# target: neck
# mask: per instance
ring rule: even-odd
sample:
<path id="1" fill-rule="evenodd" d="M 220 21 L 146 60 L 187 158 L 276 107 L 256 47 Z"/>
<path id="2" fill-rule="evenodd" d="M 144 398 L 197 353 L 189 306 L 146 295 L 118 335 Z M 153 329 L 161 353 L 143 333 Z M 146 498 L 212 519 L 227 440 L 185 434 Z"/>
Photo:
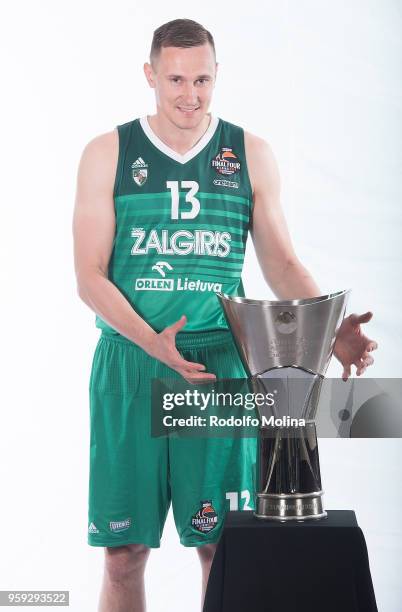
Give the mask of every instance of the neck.
<path id="1" fill-rule="evenodd" d="M 176 152 L 183 155 L 193 148 L 202 137 L 210 125 L 211 117 L 211 113 L 207 113 L 200 123 L 196 126 L 191 128 L 183 128 L 170 121 L 165 115 L 158 113 L 151 116 L 147 116 L 149 125 L 155 134 L 168 146 Z"/>

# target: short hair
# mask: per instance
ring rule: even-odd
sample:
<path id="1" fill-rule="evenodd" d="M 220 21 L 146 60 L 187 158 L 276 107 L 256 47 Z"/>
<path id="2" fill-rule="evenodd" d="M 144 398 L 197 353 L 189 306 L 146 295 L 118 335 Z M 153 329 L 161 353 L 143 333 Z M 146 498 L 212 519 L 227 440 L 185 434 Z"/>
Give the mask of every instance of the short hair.
<path id="1" fill-rule="evenodd" d="M 176 19 L 163 24 L 154 31 L 151 47 L 150 58 L 151 65 L 156 60 L 160 53 L 162 47 L 173 47 L 186 48 L 200 46 L 209 42 L 216 58 L 216 54 L 214 40 L 210 32 L 197 22 L 190 19 Z"/>

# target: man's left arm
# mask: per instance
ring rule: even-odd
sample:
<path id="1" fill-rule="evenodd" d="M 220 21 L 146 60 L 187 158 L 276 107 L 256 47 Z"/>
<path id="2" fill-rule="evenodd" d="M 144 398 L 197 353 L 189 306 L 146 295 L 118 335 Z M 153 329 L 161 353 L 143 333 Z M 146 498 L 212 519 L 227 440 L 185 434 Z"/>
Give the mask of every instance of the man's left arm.
<path id="1" fill-rule="evenodd" d="M 279 299 L 300 299 L 318 296 L 322 294 L 312 276 L 298 258 L 293 247 L 280 200 L 280 177 L 277 163 L 271 148 L 266 141 L 245 131 L 245 148 L 248 171 L 253 191 L 253 204 L 250 231 L 259 264 L 266 282 Z M 351 366 L 355 365 L 357 375 L 361 375 L 374 360 L 370 353 L 377 348 L 377 343 L 363 335 L 360 325 L 372 319 L 372 313 L 368 312 L 361 315 L 352 314 L 345 318 L 338 331 L 334 353 L 343 366 L 342 378 L 346 380 L 351 373 Z"/>

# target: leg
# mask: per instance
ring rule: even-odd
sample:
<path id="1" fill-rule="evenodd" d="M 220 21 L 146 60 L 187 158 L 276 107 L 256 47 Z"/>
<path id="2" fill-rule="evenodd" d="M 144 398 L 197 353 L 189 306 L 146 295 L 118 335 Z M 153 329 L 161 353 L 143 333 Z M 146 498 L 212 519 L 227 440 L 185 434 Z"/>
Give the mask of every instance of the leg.
<path id="1" fill-rule="evenodd" d="M 144 612 L 145 606 L 143 574 L 150 547 L 160 547 L 160 539 L 170 502 L 170 489 L 168 479 L 168 448 L 166 439 L 151 437 L 149 433 L 150 409 L 149 378 L 147 374 L 152 368 L 143 351 L 139 347 L 108 338 L 100 338 L 93 362 L 90 390 L 91 433 L 88 516 L 88 545 L 104 547 L 105 559 L 104 577 L 99 602 L 99 612 Z"/>
<path id="2" fill-rule="evenodd" d="M 256 438 L 219 437 L 204 435 L 200 437 L 187 437 L 183 431 L 183 435 L 169 438 L 169 461 L 171 494 L 175 524 L 183 546 L 196 546 L 202 566 L 202 605 L 204 602 L 210 570 L 218 541 L 223 527 L 225 515 L 228 510 L 253 510 L 251 504 L 256 458 Z M 207 371 L 215 373 L 218 379 L 247 378 L 234 343 L 223 333 L 223 337 L 216 343 L 216 334 L 212 335 L 210 344 L 206 333 L 198 335 L 198 344 L 193 337 L 194 344 L 192 348 L 181 346 L 183 358 L 204 364 Z M 184 382 L 180 381 L 176 388 L 182 391 L 187 388 Z M 243 379 L 236 388 L 237 392 L 244 389 L 245 385 Z M 226 392 L 227 388 L 223 384 L 218 390 Z"/>
<path id="3" fill-rule="evenodd" d="M 146 562 L 150 552 L 149 548 L 140 544 L 130 544 L 130 545 L 114 547 L 105 547 L 105 555 L 104 574 L 102 587 L 99 604 L 98 612 L 145 612 L 145 600 L 144 573 Z"/>
<path id="4" fill-rule="evenodd" d="M 201 564 L 202 572 L 202 588 L 201 611 L 203 608 L 206 590 L 207 585 L 210 571 L 217 545 L 211 543 L 198 547 L 197 550 Z"/>

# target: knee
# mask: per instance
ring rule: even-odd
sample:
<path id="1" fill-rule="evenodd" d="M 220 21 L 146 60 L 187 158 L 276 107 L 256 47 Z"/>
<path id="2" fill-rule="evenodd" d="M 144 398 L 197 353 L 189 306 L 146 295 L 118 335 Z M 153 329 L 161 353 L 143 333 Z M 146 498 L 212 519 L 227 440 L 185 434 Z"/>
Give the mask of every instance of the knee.
<path id="1" fill-rule="evenodd" d="M 105 571 L 112 582 L 123 582 L 127 580 L 132 580 L 135 576 L 144 572 L 145 566 L 150 553 L 150 549 L 144 545 L 138 544 L 132 544 L 128 545 L 115 547 L 105 547 Z"/>

